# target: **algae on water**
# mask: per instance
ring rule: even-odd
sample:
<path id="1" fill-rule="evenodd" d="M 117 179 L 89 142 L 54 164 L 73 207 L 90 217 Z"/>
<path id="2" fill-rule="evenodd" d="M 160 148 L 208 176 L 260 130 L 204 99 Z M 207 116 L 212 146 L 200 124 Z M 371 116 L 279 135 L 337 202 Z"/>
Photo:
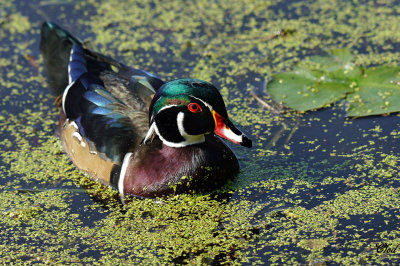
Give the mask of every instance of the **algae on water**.
<path id="1" fill-rule="evenodd" d="M 399 264 L 398 253 L 385 253 L 375 248 L 377 244 L 399 245 L 399 160 L 398 143 L 400 135 L 398 116 L 347 119 L 341 105 L 304 114 L 276 114 L 264 109 L 252 95 L 267 103 L 271 101 L 264 93 L 264 79 L 289 70 L 297 63 L 330 50 L 347 47 L 352 54 L 352 59 L 344 59 L 343 65 L 371 68 L 379 65 L 398 66 L 400 33 L 397 29 L 399 8 L 396 1 L 265 1 L 198 0 L 194 1 L 137 1 L 0 1 L 4 11 L 0 12 L 0 66 L 0 262 L 4 264 L 38 263 L 59 264 L 174 264 L 185 263 L 208 264 L 368 264 Z M 62 151 L 60 141 L 55 135 L 59 110 L 53 104 L 54 99 L 47 90 L 46 78 L 41 75 L 42 62 L 38 54 L 39 28 L 44 20 L 55 21 L 82 39 L 90 39 L 94 48 L 125 63 L 154 73 L 166 80 L 191 76 L 212 82 L 221 90 L 230 116 L 255 142 L 252 151 L 231 145 L 239 159 L 242 171 L 237 180 L 220 195 L 178 195 L 157 200 L 141 199 L 123 205 L 119 204 L 117 192 L 92 181 L 74 167 Z M 319 66 L 334 70 L 329 57 Z M 376 97 L 385 98 L 392 102 L 391 95 L 383 94 Z"/>

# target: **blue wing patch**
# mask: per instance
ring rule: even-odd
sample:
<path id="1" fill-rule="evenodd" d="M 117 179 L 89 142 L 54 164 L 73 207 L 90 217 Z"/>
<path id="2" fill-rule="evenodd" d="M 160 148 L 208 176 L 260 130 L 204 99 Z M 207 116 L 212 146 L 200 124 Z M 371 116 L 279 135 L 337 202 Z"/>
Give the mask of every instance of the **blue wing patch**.
<path id="1" fill-rule="evenodd" d="M 123 156 L 139 143 L 142 137 L 135 127 L 130 116 L 133 110 L 107 90 L 103 82 L 99 77 L 103 71 L 110 71 L 110 66 L 104 62 L 96 61 L 92 54 L 87 55 L 87 50 L 83 49 L 79 44 L 75 44 L 72 48 L 70 57 L 69 70 L 69 76 L 71 83 L 64 91 L 63 100 L 63 107 L 67 118 L 77 123 L 81 135 L 86 139 L 88 143 L 92 143 L 98 151 L 117 163 L 121 163 Z M 136 70 L 140 73 L 149 77 L 154 78 L 149 74 Z"/>
<path id="2" fill-rule="evenodd" d="M 87 72 L 86 60 L 84 56 L 84 52 L 82 46 L 79 44 L 74 44 L 71 49 L 70 56 L 70 60 L 68 68 L 69 79 L 69 83 L 75 82 L 81 75 Z"/>

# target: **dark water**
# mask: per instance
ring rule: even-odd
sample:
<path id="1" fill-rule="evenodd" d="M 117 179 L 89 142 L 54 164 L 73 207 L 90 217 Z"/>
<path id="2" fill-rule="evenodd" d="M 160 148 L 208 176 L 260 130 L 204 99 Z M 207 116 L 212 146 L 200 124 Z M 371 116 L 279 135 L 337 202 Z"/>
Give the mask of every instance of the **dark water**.
<path id="1" fill-rule="evenodd" d="M 272 104 L 265 95 L 264 84 L 267 76 L 250 71 L 235 77 L 236 89 L 225 95 L 231 115 L 256 142 L 252 151 L 228 143 L 240 160 L 243 171 L 232 186 L 228 206 L 238 204 L 238 209 L 233 208 L 232 219 L 216 227 L 214 236 L 227 232 L 230 225 L 236 228 L 246 224 L 247 228 L 231 238 L 245 244 L 236 248 L 233 244 L 229 249 L 201 261 L 207 264 L 236 261 L 242 263 L 317 263 L 347 264 L 371 262 L 396 264 L 399 253 L 381 254 L 374 249 L 377 243 L 397 244 L 399 233 L 398 187 L 400 182 L 398 157 L 399 117 L 395 115 L 352 119 L 346 118 L 344 103 L 334 107 L 304 114 L 291 113 L 275 115 L 265 109 L 246 91 L 251 86 L 260 98 Z M 0 56 L 13 62 L 0 68 L 2 78 L 0 91 L 2 154 L 0 188 L 3 200 L 16 196 L 8 207 L 2 207 L 2 217 L 17 217 L 18 224 L 6 220 L 0 225 L 4 228 L 1 239 L 10 245 L 15 258 L 4 256 L 4 262 L 33 261 L 38 253 L 38 262 L 85 263 L 96 261 L 110 264 L 127 263 L 148 258 L 143 253 L 144 248 L 131 251 L 129 244 L 117 246 L 104 240 L 104 246 L 98 248 L 100 236 L 96 235 L 115 215 L 116 229 L 125 219 L 118 213 L 128 213 L 118 201 L 115 194 L 104 196 L 94 191 L 92 183 L 79 184 L 72 176 L 76 171 L 59 149 L 55 151 L 53 165 L 60 163 L 60 170 L 51 168 L 46 181 L 47 167 L 41 167 L 41 158 L 26 163 L 34 168 L 28 173 L 14 169 L 23 165 L 11 152 L 35 153 L 53 137 L 55 122 L 44 124 L 25 117 L 39 111 L 40 116 L 56 122 L 58 111 L 42 77 L 42 68 L 38 50 L 40 25 L 45 19 L 55 22 L 83 38 L 97 39 L 89 23 L 98 12 L 96 5 L 54 1 L 15 2 L 4 8 L 1 25 Z M 165 56 L 138 49 L 135 56 L 140 58 L 155 57 L 151 71 L 164 74 L 170 69 L 175 69 L 168 78 L 186 76 L 196 71 L 195 61 L 204 56 L 189 49 L 177 56 L 169 39 L 159 42 L 167 47 Z M 286 20 L 298 20 L 312 12 L 306 5 L 294 8 L 298 1 L 285 1 L 270 7 L 277 14 L 284 14 Z M 206 248 L 194 252 L 181 246 L 183 255 L 171 258 L 156 252 L 162 247 L 149 248 L 148 253 L 175 263 L 192 261 L 207 253 Z M 52 242 L 40 237 L 35 242 L 32 236 L 22 237 L 23 229 L 36 230 L 35 224 L 29 224 L 31 219 L 36 223 L 55 229 L 47 234 L 56 236 Z M 28 18 L 30 30 L 11 34 L 7 29 L 16 13 Z M 30 201 L 47 213 L 67 211 L 58 218 L 43 218 L 30 207 L 18 205 Z M 121 60 L 131 61 L 124 56 L 131 53 L 129 49 L 116 50 L 114 42 L 110 47 L 100 47 Z M 49 207 L 41 195 L 58 192 L 63 200 Z M 211 79 L 221 88 L 229 83 L 217 76 L 229 76 L 227 69 L 220 69 Z M 240 110 L 256 113 L 260 118 L 242 118 L 234 113 Z M 267 18 L 250 13 L 244 20 L 262 22 Z M 50 250 L 52 245 L 67 254 L 57 259 Z M 70 233 L 77 229 L 91 231 L 94 243 L 83 233 Z M 28 242 L 45 250 L 23 248 Z M 321 247 L 311 248 L 315 240 L 324 240 Z M 106 256 L 116 249 L 118 261 Z M 247 224 L 237 218 L 244 209 Z M 117 230 L 106 234 L 110 239 L 121 232 Z M 368 50 L 366 45 L 357 47 L 360 54 Z M 232 23 L 229 12 L 224 23 Z M 251 30 L 251 26 L 242 26 L 241 31 Z M 199 34 L 211 34 L 205 27 Z M 148 232 L 162 231 L 157 226 Z M 119 27 L 111 23 L 108 28 Z M 238 54 L 232 53 L 227 58 L 234 57 Z M 21 251 L 27 255 L 14 255 Z M 165 28 L 165 35 L 172 32 Z M 238 203 L 246 202 L 246 208 Z M 378 46 L 384 53 L 388 50 Z M 56 178 L 56 173 L 65 178 Z M 26 200 L 20 195 L 29 195 Z M 21 235 L 15 238 L 14 231 Z M 141 233 L 133 230 L 130 234 Z"/>

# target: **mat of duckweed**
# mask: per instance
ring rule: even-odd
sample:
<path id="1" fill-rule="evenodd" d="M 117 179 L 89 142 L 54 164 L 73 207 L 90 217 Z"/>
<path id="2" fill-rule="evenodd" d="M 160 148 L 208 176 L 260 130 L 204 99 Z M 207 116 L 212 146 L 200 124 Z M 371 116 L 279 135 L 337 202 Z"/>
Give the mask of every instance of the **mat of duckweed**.
<path id="1" fill-rule="evenodd" d="M 90 1 L 84 4 L 79 1 L 1 1 L 0 25 L 0 263 L 98 264 L 122 265 L 139 263 L 260 264 L 394 264 L 399 264 L 400 245 L 399 140 L 399 115 L 352 119 L 345 118 L 345 102 L 329 109 L 301 114 L 282 112 L 264 93 L 265 82 L 271 74 L 286 70 L 306 56 L 318 54 L 330 49 L 347 48 L 353 52 L 357 65 L 399 65 L 400 34 L 398 30 L 400 6 L 393 1 L 197 1 Z M 53 103 L 54 97 L 49 94 L 38 51 L 39 29 L 43 20 L 53 20 L 81 38 L 90 40 L 93 48 L 124 62 L 157 74 L 166 80 L 189 76 L 210 81 L 219 87 L 226 101 L 232 120 L 251 136 L 255 145 L 251 150 L 229 144 L 240 160 L 242 170 L 236 181 L 216 194 L 171 196 L 161 199 L 134 199 L 125 205 L 119 204 L 117 192 L 91 181 L 69 162 L 55 133 L 58 110 Z"/>

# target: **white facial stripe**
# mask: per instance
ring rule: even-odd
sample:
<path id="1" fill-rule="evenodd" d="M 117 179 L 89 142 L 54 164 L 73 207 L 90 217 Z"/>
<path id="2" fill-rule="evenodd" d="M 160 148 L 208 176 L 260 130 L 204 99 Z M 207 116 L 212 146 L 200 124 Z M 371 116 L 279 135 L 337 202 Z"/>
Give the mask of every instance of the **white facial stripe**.
<path id="1" fill-rule="evenodd" d="M 153 122 L 144 140 L 145 143 L 151 136 L 154 131 L 158 136 L 164 144 L 170 147 L 183 147 L 204 142 L 205 140 L 204 134 L 196 135 L 189 135 L 184 129 L 183 122 L 184 118 L 184 114 L 183 112 L 179 112 L 177 116 L 177 126 L 180 134 L 185 140 L 179 143 L 171 142 L 165 139 L 160 133 L 158 128 L 156 124 L 156 122 Z M 160 109 L 158 113 L 166 109 L 178 106 L 181 106 L 179 105 L 167 105 Z M 204 104 L 210 108 L 207 104 L 202 101 Z"/>
<path id="2" fill-rule="evenodd" d="M 239 135 L 236 134 L 231 130 L 225 127 L 224 127 L 221 132 L 227 139 L 237 143 L 242 143 L 243 139 L 243 134 Z"/>
<path id="3" fill-rule="evenodd" d="M 156 126 L 155 122 L 153 122 L 150 127 L 148 132 L 147 132 L 146 136 L 144 140 L 144 143 L 149 139 L 154 132 L 154 130 L 159 137 L 161 135 L 158 132 L 158 130 Z M 179 106 L 177 105 L 168 105 L 166 106 L 165 106 L 158 111 L 158 113 L 162 111 L 163 110 L 176 106 Z M 150 121 L 153 121 L 153 114 L 150 119 Z"/>
<path id="4" fill-rule="evenodd" d="M 121 169 L 120 176 L 118 182 L 118 190 L 120 194 L 124 194 L 124 180 L 129 162 L 132 155 L 130 152 L 125 154 Z"/>
<path id="5" fill-rule="evenodd" d="M 178 106 L 180 105 L 168 105 L 163 107 L 157 112 L 159 113 L 163 110 L 173 107 Z M 153 113 L 150 119 L 151 122 L 153 119 Z"/>
<path id="6" fill-rule="evenodd" d="M 186 146 L 185 144 L 179 143 L 175 143 L 167 141 L 159 132 L 158 128 L 155 122 L 154 123 L 154 129 L 157 135 L 161 140 L 163 143 L 164 144 L 170 147 L 174 147 L 177 148 Z"/>
<path id="7" fill-rule="evenodd" d="M 211 113 L 213 109 L 212 106 L 201 99 L 196 97 L 192 95 L 189 96 L 193 98 L 194 98 L 200 101 L 206 106 L 209 108 L 209 109 Z"/>
<path id="8" fill-rule="evenodd" d="M 170 104 L 172 105 L 168 105 L 161 108 L 158 112 L 159 113 L 163 110 L 173 107 L 178 106 L 180 105 L 174 105 Z"/>
<path id="9" fill-rule="evenodd" d="M 157 126 L 155 122 L 154 123 L 154 129 L 156 133 L 163 143 L 163 144 L 168 146 L 171 147 L 178 148 L 187 146 L 193 144 L 201 143 L 205 141 L 204 135 L 200 135 L 194 136 L 189 135 L 184 131 L 185 136 L 181 136 L 185 138 L 185 141 L 179 142 L 180 143 L 171 142 L 167 140 L 160 134 Z M 178 128 L 180 132 L 180 134 L 182 134 L 181 130 L 179 128 L 180 126 L 178 121 L 177 120 L 178 126 Z M 198 137 L 193 139 L 191 137 Z M 179 118 L 179 113 L 178 116 Z M 181 124 L 182 126 L 182 121 Z"/>
<path id="10" fill-rule="evenodd" d="M 187 145 L 201 143 L 205 141 L 205 139 L 204 134 L 196 135 L 189 135 L 184 129 L 183 123 L 184 119 L 184 114 L 183 112 L 179 112 L 177 116 L 177 121 L 178 129 L 181 135 L 185 140 L 183 143 Z"/>

